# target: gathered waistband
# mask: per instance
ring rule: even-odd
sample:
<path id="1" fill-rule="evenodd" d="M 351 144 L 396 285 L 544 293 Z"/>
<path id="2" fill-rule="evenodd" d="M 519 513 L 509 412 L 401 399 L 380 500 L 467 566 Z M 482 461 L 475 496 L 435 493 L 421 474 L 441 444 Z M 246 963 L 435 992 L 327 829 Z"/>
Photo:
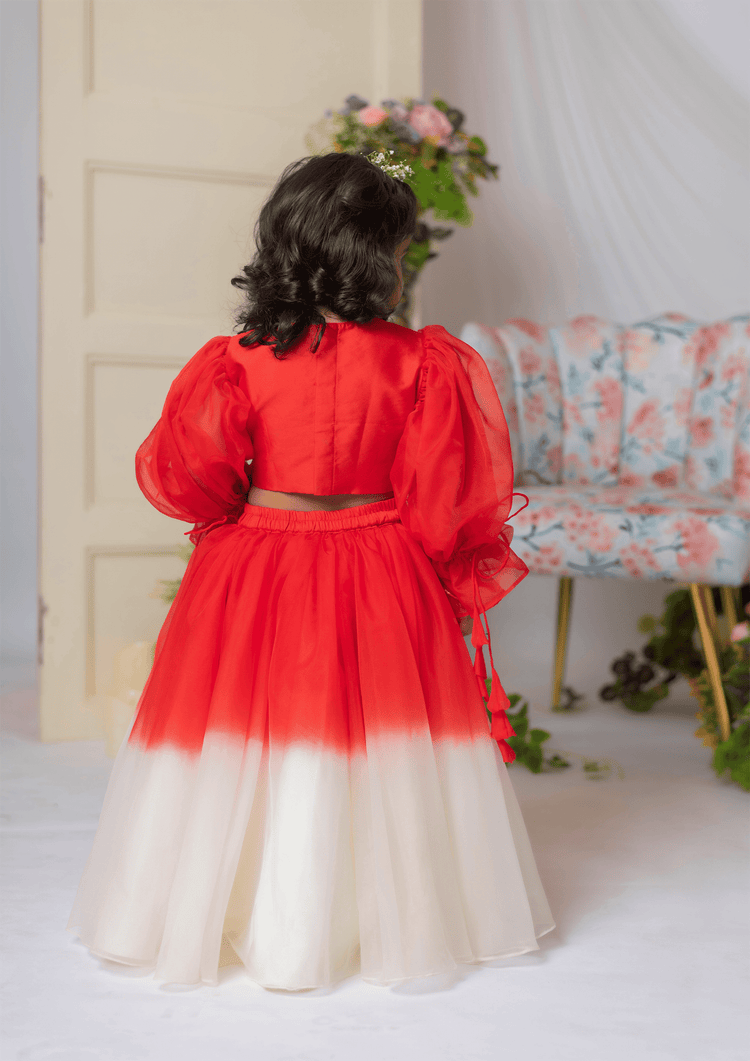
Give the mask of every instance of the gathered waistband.
<path id="1" fill-rule="evenodd" d="M 238 525 L 250 528 L 255 527 L 272 530 L 307 531 L 334 531 L 383 525 L 400 521 L 394 497 L 376 502 L 334 510 L 287 510 L 255 505 L 246 504 L 238 521 Z"/>

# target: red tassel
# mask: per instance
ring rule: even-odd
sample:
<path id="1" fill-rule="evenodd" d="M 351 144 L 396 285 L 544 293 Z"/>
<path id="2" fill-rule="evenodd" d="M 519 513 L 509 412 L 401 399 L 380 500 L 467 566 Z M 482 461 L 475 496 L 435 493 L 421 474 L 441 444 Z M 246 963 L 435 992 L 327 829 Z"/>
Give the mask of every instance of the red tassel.
<path id="1" fill-rule="evenodd" d="M 492 714 L 491 735 L 496 740 L 506 739 L 509 737 L 517 735 L 512 727 L 505 711 Z"/>
<path id="2" fill-rule="evenodd" d="M 507 743 L 505 740 L 498 740 L 497 742 L 501 752 L 504 763 L 511 763 L 516 759 L 516 755 L 512 748 Z"/>

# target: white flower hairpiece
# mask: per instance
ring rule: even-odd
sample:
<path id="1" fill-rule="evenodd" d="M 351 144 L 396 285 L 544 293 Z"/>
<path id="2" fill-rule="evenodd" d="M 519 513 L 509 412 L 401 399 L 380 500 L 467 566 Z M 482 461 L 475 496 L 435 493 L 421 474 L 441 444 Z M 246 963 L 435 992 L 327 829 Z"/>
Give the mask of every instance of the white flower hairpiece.
<path id="1" fill-rule="evenodd" d="M 382 170 L 390 176 L 397 179 L 404 180 L 409 176 L 413 176 L 415 171 L 406 163 L 393 162 L 389 161 L 388 157 L 382 151 L 378 153 L 374 152 L 366 156 L 370 162 Z M 392 156 L 395 152 L 391 149 L 388 153 Z"/>

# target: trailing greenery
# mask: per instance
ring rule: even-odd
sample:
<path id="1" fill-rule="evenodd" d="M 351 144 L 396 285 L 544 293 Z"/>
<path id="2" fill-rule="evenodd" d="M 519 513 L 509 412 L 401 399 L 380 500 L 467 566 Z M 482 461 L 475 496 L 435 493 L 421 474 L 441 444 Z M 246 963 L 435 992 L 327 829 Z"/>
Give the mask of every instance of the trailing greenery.
<path id="1" fill-rule="evenodd" d="M 701 722 L 701 726 L 695 731 L 695 735 L 702 738 L 704 745 L 713 748 L 712 765 L 718 777 L 726 775 L 746 791 L 750 791 L 750 637 L 746 637 L 729 645 L 721 655 L 721 669 L 722 683 L 730 719 L 731 731 L 728 740 L 721 741 L 718 714 L 707 670 L 703 670 L 697 678 L 689 679 L 692 690 L 701 708 L 696 716 Z"/>

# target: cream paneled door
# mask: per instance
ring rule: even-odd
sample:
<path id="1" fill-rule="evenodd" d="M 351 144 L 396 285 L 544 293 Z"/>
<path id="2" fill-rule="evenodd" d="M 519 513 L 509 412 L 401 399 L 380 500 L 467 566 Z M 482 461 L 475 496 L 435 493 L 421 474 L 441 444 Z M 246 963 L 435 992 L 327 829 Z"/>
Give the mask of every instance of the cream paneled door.
<path id="1" fill-rule="evenodd" d="M 134 476 L 134 452 L 158 418 L 169 384 L 181 366 L 211 336 L 231 333 L 236 293 L 228 282 L 251 255 L 251 234 L 257 210 L 283 166 L 305 153 L 304 135 L 309 125 L 353 91 L 375 101 L 390 96 L 419 95 L 421 86 L 421 3 L 413 0 L 41 0 L 41 149 L 45 215 L 42 248 L 41 451 L 41 733 L 44 740 L 97 738 L 104 734 L 103 707 L 116 652 L 130 642 L 155 639 L 168 607 L 150 595 L 158 579 L 176 578 L 185 568 L 177 553 L 187 526 L 156 513 L 140 494 Z"/>

